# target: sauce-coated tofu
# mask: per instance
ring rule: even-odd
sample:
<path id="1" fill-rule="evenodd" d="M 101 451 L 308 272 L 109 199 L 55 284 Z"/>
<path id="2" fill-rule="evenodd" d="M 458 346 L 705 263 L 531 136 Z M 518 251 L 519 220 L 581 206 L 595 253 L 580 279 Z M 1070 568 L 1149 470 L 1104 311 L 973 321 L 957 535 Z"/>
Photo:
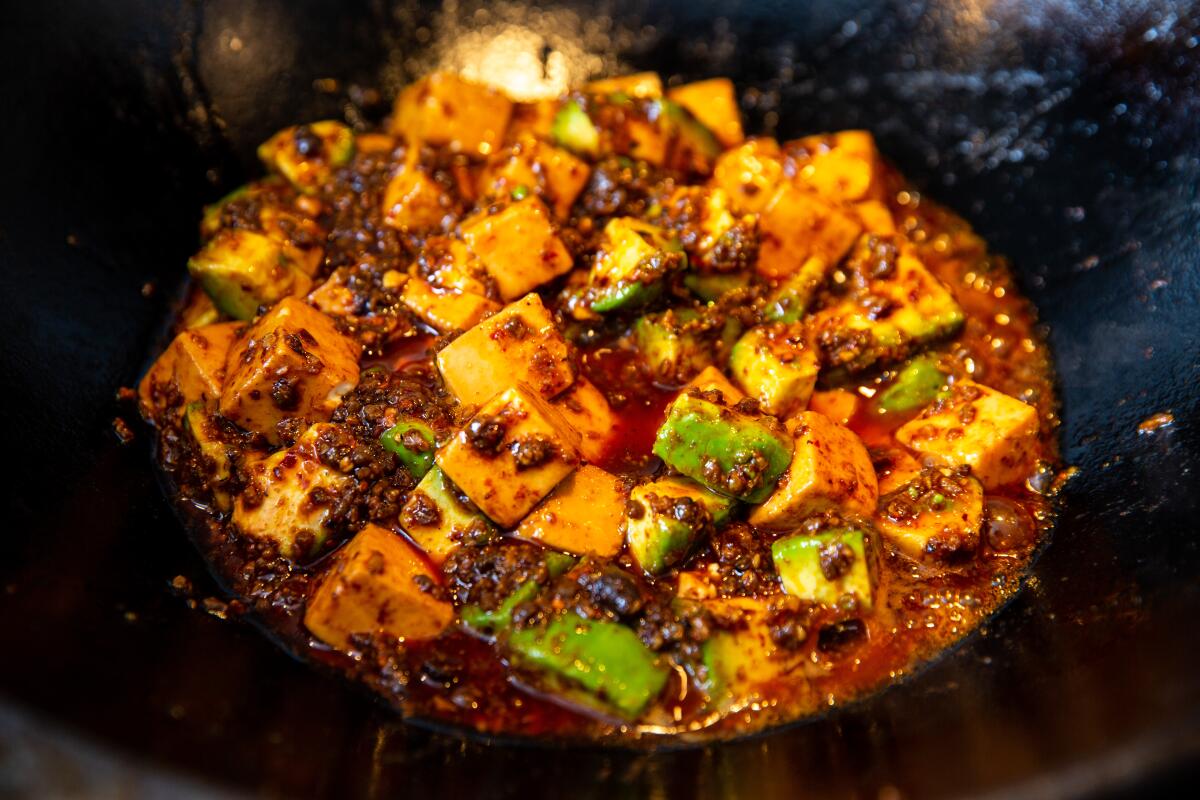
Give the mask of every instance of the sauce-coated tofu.
<path id="1" fill-rule="evenodd" d="M 795 163 L 796 181 L 832 201 L 852 202 L 868 198 L 876 187 L 881 161 L 872 134 L 863 130 L 847 130 L 834 133 L 806 137 L 785 144 L 785 150 Z"/>
<path id="2" fill-rule="evenodd" d="M 548 547 L 581 555 L 592 554 L 606 558 L 616 555 L 623 543 L 620 526 L 624 516 L 626 496 L 618 477 L 594 466 L 583 466 L 560 484 L 544 503 L 523 520 L 517 530 L 518 537 L 541 543 Z"/>
<path id="3" fill-rule="evenodd" d="M 715 78 L 682 85 L 669 90 L 667 97 L 687 109 L 704 125 L 710 129 L 724 148 L 731 148 L 741 144 L 744 138 L 736 93 L 733 82 L 726 78 Z"/>
<path id="4" fill-rule="evenodd" d="M 486 196 L 504 196 L 523 186 L 527 192 L 535 192 L 552 207 L 557 218 L 564 219 L 569 216 L 573 204 L 588 181 L 590 170 L 588 164 L 565 150 L 529 136 L 519 140 L 513 146 L 502 151 L 489 163 L 480 180 L 480 191 Z"/>
<path id="5" fill-rule="evenodd" d="M 683 388 L 680 393 L 682 394 L 693 388 L 705 392 L 713 390 L 719 391 L 726 405 L 733 405 L 745 398 L 745 394 L 728 379 L 721 370 L 711 365 L 706 367 L 700 372 L 687 384 Z"/>
<path id="6" fill-rule="evenodd" d="M 773 198 L 783 176 L 782 153 L 776 140 L 768 138 L 755 138 L 747 141 L 740 146 L 721 155 L 715 163 L 712 184 L 721 188 L 729 195 L 734 210 L 741 213 L 763 211 Z"/>
<path id="7" fill-rule="evenodd" d="M 502 392 L 483 405 L 476 414 L 436 456 L 437 465 L 488 517 L 504 528 L 514 527 L 579 464 L 578 437 L 558 412 L 546 403 L 529 387 L 516 386 Z"/>
<path id="8" fill-rule="evenodd" d="M 462 404 L 477 405 L 487 400 L 503 389 L 518 382 L 528 384 L 544 398 L 551 398 L 568 388 L 575 379 L 568 346 L 539 297 L 532 293 L 471 328 L 437 354 L 437 365 L 447 387 Z"/>
<path id="9" fill-rule="evenodd" d="M 323 464 L 316 455 L 317 438 L 331 425 L 320 423 L 310 427 L 294 445 L 251 463 L 247 468 L 250 485 L 236 500 L 232 517 L 234 523 L 243 535 L 258 539 L 275 541 L 282 556 L 301 560 L 317 553 L 328 537 L 331 512 L 338 496 L 350 488 L 351 478 Z"/>
<path id="10" fill-rule="evenodd" d="M 753 525 L 774 530 L 787 530 L 795 528 L 808 516 L 831 507 L 869 515 L 874 512 L 878 495 L 876 477 L 869 454 L 857 436 L 852 431 L 815 412 L 807 411 L 787 421 L 787 428 L 795 443 L 792 462 L 773 493 L 762 504 L 751 511 L 748 521 Z"/>
<path id="11" fill-rule="evenodd" d="M 187 330 L 177 336 L 145 375 L 139 385 L 139 400 L 142 413 L 147 416 L 164 408 L 176 397 L 185 405 L 198 402 L 210 407 L 214 406 L 220 396 L 226 373 L 226 357 L 243 325 L 239 322 L 226 322 L 207 325 Z"/>
<path id="12" fill-rule="evenodd" d="M 479 259 L 494 282 L 502 299 L 508 302 L 520 297 L 537 287 L 569 271 L 573 265 L 572 257 L 555 232 L 545 202 L 531 195 L 495 214 L 480 213 L 462 223 L 462 235 L 469 248 Z"/>
<path id="13" fill-rule="evenodd" d="M 405 88 L 398 96 L 389 132 L 413 142 L 423 142 L 436 146 L 447 145 L 453 150 L 483 155 L 493 152 L 503 139 L 512 110 L 512 103 L 503 93 L 486 86 L 470 82 L 450 73 L 438 72 L 429 75 Z"/>
<path id="14" fill-rule="evenodd" d="M 553 405 L 562 415 L 565 420 L 580 435 L 580 452 L 584 459 L 594 462 L 602 458 L 616 435 L 619 421 L 602 392 L 586 378 L 580 377 L 564 392 L 553 401 Z"/>
<path id="15" fill-rule="evenodd" d="M 443 221 L 453 210 L 453 204 L 444 187 L 422 170 L 414 166 L 405 165 L 389 182 L 385 190 L 383 202 L 384 221 L 390 226 L 403 230 L 424 230 L 441 227 Z"/>
<path id="16" fill-rule="evenodd" d="M 432 573 L 413 548 L 400 536 L 373 523 L 361 530 L 337 555 L 307 605 L 304 622 L 309 631 L 326 643 L 343 651 L 357 650 L 354 636 L 387 635 L 403 641 L 433 638 L 451 623 L 454 613 L 452 605 L 429 594 L 425 589 L 435 582 Z"/>
<path id="17" fill-rule="evenodd" d="M 852 247 L 863 228 L 855 216 L 814 193 L 786 183 L 777 192 L 760 216 L 760 248 L 756 268 L 760 275 L 769 278 L 781 278 L 796 272 L 811 256 L 818 256 L 829 264 L 836 264 Z"/>
<path id="18" fill-rule="evenodd" d="M 338 331 L 329 317 L 298 299 L 285 298 L 251 327 L 230 351 L 227 363 L 227 377 L 221 395 L 219 409 L 222 415 L 244 428 L 261 433 L 272 443 L 279 443 L 276 424 L 285 417 L 298 417 L 313 421 L 327 421 L 343 395 L 357 384 L 359 376 L 359 344 Z"/>
<path id="19" fill-rule="evenodd" d="M 896 432 L 896 439 L 924 457 L 944 466 L 967 465 L 986 490 L 1024 480 L 1033 471 L 1040 419 L 1035 408 L 1003 393 L 972 381 L 962 380 L 955 383 L 950 398 L 931 407 L 921 416 L 900 427 Z"/>
<path id="20" fill-rule="evenodd" d="M 451 290 L 437 290 L 423 279 L 412 277 L 405 283 L 400 299 L 403 304 L 426 323 L 441 333 L 466 330 L 477 324 L 485 317 L 500 310 L 500 304 L 479 295 Z"/>

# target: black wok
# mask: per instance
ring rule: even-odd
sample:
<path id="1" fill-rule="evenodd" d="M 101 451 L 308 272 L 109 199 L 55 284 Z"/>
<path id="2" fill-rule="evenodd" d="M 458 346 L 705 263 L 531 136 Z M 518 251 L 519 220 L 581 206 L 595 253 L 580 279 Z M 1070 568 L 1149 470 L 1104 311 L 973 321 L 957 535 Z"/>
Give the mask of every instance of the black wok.
<path id="1" fill-rule="evenodd" d="M 0 321 L 6 523 L 0 547 L 0 795 L 129 792 L 173 797 L 213 790 L 337 796 L 820 796 L 889 797 L 1142 795 L 1195 785 L 1200 749 L 1200 547 L 1197 542 L 1200 479 L 1200 24 L 1186 2 L 780 2 L 560 3 L 537 15 L 521 4 L 457 14 L 461 27 L 439 27 L 430 9 L 378 1 L 118 2 L 7 3 L 0 28 L 0 186 Z M 932 196 L 962 212 L 1002 252 L 1009 254 L 1048 327 L 1060 370 L 1065 458 L 1081 470 L 1063 492 L 1061 522 L 1022 593 L 983 630 L 916 676 L 859 704 L 770 735 L 700 749 L 647 753 L 484 744 L 400 723 L 364 695 L 294 662 L 250 628 L 203 612 L 215 586 L 159 493 L 144 436 L 123 447 L 112 433 L 116 387 L 134 382 L 150 355 L 195 243 L 198 208 L 254 173 L 253 146 L 283 124 L 327 116 L 378 118 L 387 108 L 362 87 L 390 88 L 436 59 L 436 46 L 502 18 L 546 33 L 551 51 L 581 29 L 601 68 L 635 65 L 689 78 L 727 73 L 749 94 L 749 127 L 788 136 L 855 125 L 871 128 L 888 155 Z M 1169 410 L 1175 422 L 1139 433 L 1139 422 Z"/>

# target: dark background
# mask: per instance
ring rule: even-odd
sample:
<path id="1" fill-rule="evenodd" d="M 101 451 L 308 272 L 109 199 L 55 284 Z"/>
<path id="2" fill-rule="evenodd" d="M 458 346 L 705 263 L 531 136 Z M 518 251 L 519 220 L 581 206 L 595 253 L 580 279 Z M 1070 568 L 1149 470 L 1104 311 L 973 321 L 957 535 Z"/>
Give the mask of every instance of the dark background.
<path id="1" fill-rule="evenodd" d="M 6 4 L 0 33 L 0 373 L 3 378 L 4 528 L 0 536 L 0 796 L 116 793 L 172 797 L 226 790 L 290 795 L 778 797 L 1143 796 L 1191 787 L 1200 775 L 1200 548 L 1198 544 L 1200 321 L 1200 29 L 1192 4 L 998 1 L 559 3 L 537 13 L 518 5 L 440 15 L 423 4 L 121 0 Z M 687 78 L 729 74 L 745 89 L 748 126 L 785 137 L 855 125 L 872 129 L 886 154 L 933 196 L 964 214 L 1015 266 L 1046 321 L 1060 368 L 1065 459 L 1081 470 L 1064 492 L 1061 523 L 1022 594 L 979 634 L 908 681 L 862 703 L 778 733 L 718 746 L 659 754 L 486 745 L 401 724 L 363 695 L 290 660 L 254 630 L 202 611 L 215 587 L 161 496 L 150 466 L 147 435 L 123 447 L 112 433 L 116 387 L 133 384 L 148 361 L 196 240 L 198 208 L 254 174 L 253 147 L 278 127 L 314 117 L 382 114 L 360 87 L 391 90 L 467 30 L 502 23 L 524 25 L 554 42 L 583 41 L 608 70 L 629 64 Z M 1176 423 L 1139 435 L 1139 421 L 1168 410 Z M 195 586 L 191 592 L 171 588 L 178 575 Z"/>

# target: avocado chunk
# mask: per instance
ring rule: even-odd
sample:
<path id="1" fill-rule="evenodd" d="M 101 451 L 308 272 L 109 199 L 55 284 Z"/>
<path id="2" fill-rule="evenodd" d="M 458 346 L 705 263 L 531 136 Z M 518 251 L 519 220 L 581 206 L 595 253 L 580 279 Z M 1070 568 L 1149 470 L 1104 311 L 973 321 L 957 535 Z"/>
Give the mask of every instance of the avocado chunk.
<path id="1" fill-rule="evenodd" d="M 693 271 L 686 274 L 683 279 L 684 286 L 705 302 L 713 302 L 729 292 L 746 288 L 750 283 L 750 274 L 745 272 L 723 273 L 712 273 Z"/>
<path id="2" fill-rule="evenodd" d="M 819 362 L 815 350 L 807 345 L 804 330 L 799 324 L 758 326 L 747 331 L 732 348 L 730 359 L 730 370 L 735 382 L 751 397 L 757 399 L 766 412 L 781 418 L 807 405 L 814 389 L 819 371 Z"/>
<path id="3" fill-rule="evenodd" d="M 868 543 L 866 535 L 862 530 L 851 528 L 840 528 L 813 535 L 800 534 L 779 539 L 772 546 L 772 558 L 785 592 L 801 599 L 833 607 L 848 595 L 854 597 L 861 608 L 870 609 L 873 601 L 871 567 L 868 561 Z"/>
<path id="4" fill-rule="evenodd" d="M 706 175 L 711 173 L 715 162 L 722 152 L 722 148 L 714 133 L 683 106 L 670 100 L 660 100 L 661 114 L 671 135 L 671 145 L 667 163 L 669 167 L 683 171 Z"/>
<path id="5" fill-rule="evenodd" d="M 269 305 L 287 296 L 306 292 L 311 283 L 307 276 L 293 268 L 280 245 L 265 235 L 241 229 L 220 231 L 211 239 L 188 262 L 189 271 L 222 313 L 239 320 L 252 320 L 260 305 Z"/>
<path id="6" fill-rule="evenodd" d="M 852 374 L 877 364 L 900 361 L 933 342 L 956 333 L 964 322 L 964 313 L 951 293 L 916 257 L 908 246 L 888 237 L 865 235 L 842 266 L 843 272 L 854 274 L 842 285 L 857 287 L 814 315 L 812 325 L 825 367 Z"/>
<path id="7" fill-rule="evenodd" d="M 932 403 L 946 384 L 947 375 L 940 370 L 938 357 L 929 353 L 910 360 L 898 373 L 893 383 L 876 398 L 876 407 L 880 412 L 891 414 L 905 414 L 915 411 Z"/>
<path id="8" fill-rule="evenodd" d="M 436 447 L 436 436 L 429 426 L 418 420 L 410 419 L 399 422 L 380 435 L 380 443 L 385 449 L 395 454 L 413 476 L 419 480 L 433 467 Z"/>
<path id="9" fill-rule="evenodd" d="M 600 138 L 599 131 L 579 102 L 575 100 L 567 100 L 556 114 L 551 125 L 551 135 L 556 143 L 577 154 L 595 157 L 599 151 Z"/>
<path id="10" fill-rule="evenodd" d="M 203 402 L 193 402 L 186 406 L 183 419 L 185 431 L 210 470 L 213 503 L 221 510 L 226 511 L 230 509 L 232 503 L 230 494 L 226 487 L 231 476 L 231 460 L 229 454 L 229 445 L 221 438 L 214 418 L 210 415 Z"/>
<path id="11" fill-rule="evenodd" d="M 300 192 L 315 193 L 318 186 L 328 181 L 334 168 L 348 163 L 353 156 L 355 148 L 353 131 L 345 124 L 332 120 L 324 120 L 305 125 L 291 127 L 280 131 L 258 147 L 257 154 L 267 168 L 283 176 Z"/>
<path id="12" fill-rule="evenodd" d="M 917 477 L 880 499 L 876 522 L 880 535 L 908 558 L 944 563 L 969 559 L 978 548 L 984 513 L 984 492 L 979 480 L 950 470 L 930 467 L 923 470 Z"/>
<path id="13" fill-rule="evenodd" d="M 709 706 L 727 711 L 735 704 L 751 702 L 760 695 L 765 685 L 803 666 L 805 650 L 781 646 L 772 635 L 770 623 L 775 609 L 770 601 L 751 598 L 729 598 L 702 601 L 704 608 L 709 611 L 717 628 L 702 646 L 701 661 L 704 669 L 698 682 L 710 699 Z"/>
<path id="14" fill-rule="evenodd" d="M 706 399 L 701 392 L 681 394 L 668 408 L 667 416 L 656 437 L 652 452 L 674 470 L 698 481 L 714 491 L 751 503 L 761 502 L 772 493 L 779 478 L 790 465 L 793 449 L 793 441 L 773 418 L 754 416 Z"/>
<path id="15" fill-rule="evenodd" d="M 683 267 L 686 261 L 678 241 L 670 238 L 662 229 L 633 218 L 621 217 L 610 220 L 604 229 L 604 242 L 591 273 L 589 292 L 591 310 L 601 313 L 624 310 L 645 304 L 661 295 L 665 277 Z"/>
<path id="16" fill-rule="evenodd" d="M 828 263 L 821 256 L 813 256 L 806 260 L 797 271 L 785 277 L 767 297 L 763 313 L 764 318 L 769 322 L 792 323 L 799 322 L 808 310 L 816 291 L 824 281 L 828 272 Z"/>
<path id="17" fill-rule="evenodd" d="M 717 494 L 686 478 L 668 477 L 635 488 L 631 492 L 624 522 L 628 547 L 643 570 L 652 575 L 658 574 L 681 560 L 696 542 L 722 524 L 730 515 L 735 502 L 727 497 Z"/>
<path id="18" fill-rule="evenodd" d="M 435 464 L 430 467 L 410 495 L 400 513 L 401 526 L 412 541 L 423 550 L 434 564 L 440 565 L 450 553 L 465 542 L 490 536 L 495 529 L 484 515 L 459 496 L 459 491 Z"/>
<path id="19" fill-rule="evenodd" d="M 565 613 L 545 625 L 512 631 L 507 644 L 519 666 L 540 671 L 554 693 L 586 705 L 596 705 L 627 719 L 635 719 L 662 690 L 671 670 L 661 663 L 630 628 L 615 622 L 591 620 L 575 613 Z"/>
<path id="20" fill-rule="evenodd" d="M 660 384 L 681 386 L 706 367 L 717 363 L 719 353 L 728 351 L 740 332 L 741 324 L 731 316 L 724 319 L 719 315 L 710 315 L 693 308 L 673 308 L 662 312 L 641 317 L 634 323 L 633 338 L 651 378 Z"/>

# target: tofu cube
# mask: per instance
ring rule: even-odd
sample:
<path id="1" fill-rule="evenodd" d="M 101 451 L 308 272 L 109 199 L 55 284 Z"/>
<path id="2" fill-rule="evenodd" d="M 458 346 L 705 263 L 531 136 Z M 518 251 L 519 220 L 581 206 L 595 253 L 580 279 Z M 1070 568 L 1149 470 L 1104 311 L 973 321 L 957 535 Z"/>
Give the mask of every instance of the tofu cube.
<path id="1" fill-rule="evenodd" d="M 863 229 L 857 217 L 812 192 L 785 183 L 775 194 L 761 214 L 759 223 L 760 245 L 756 269 L 761 276 L 774 279 L 783 278 L 799 270 L 810 257 L 817 256 L 829 264 L 836 264 L 852 247 Z"/>
<path id="2" fill-rule="evenodd" d="M 758 400 L 767 413 L 783 418 L 792 412 L 806 407 L 814 390 L 819 370 L 819 362 L 815 349 L 807 344 L 803 326 L 799 324 L 756 326 L 745 333 L 732 348 L 729 365 L 734 378 L 748 395 Z"/>
<path id="3" fill-rule="evenodd" d="M 141 411 L 148 418 L 181 400 L 182 404 L 200 403 L 207 407 L 215 407 L 220 396 L 226 375 L 226 358 L 243 326 L 239 321 L 206 325 L 184 331 L 177 336 L 141 380 L 138 392 Z"/>
<path id="4" fill-rule="evenodd" d="M 526 102 L 518 102 L 514 104 L 507 133 L 508 141 L 515 142 L 530 135 L 544 140 L 551 138 L 553 124 L 560 107 L 559 100 L 555 98 Z"/>
<path id="5" fill-rule="evenodd" d="M 437 354 L 437 364 L 447 388 L 464 405 L 477 405 L 491 398 L 498 392 L 518 382 L 530 385 L 543 398 L 552 398 L 568 388 L 575 378 L 569 347 L 538 295 L 530 294 L 469 329 Z"/>
<path id="6" fill-rule="evenodd" d="M 435 465 L 423 477 L 402 508 L 400 518 L 404 532 L 425 552 L 431 562 L 440 566 L 450 554 L 462 544 L 479 538 L 494 530 L 490 522 L 475 508 L 460 498 L 460 490 L 448 481 L 442 470 Z"/>
<path id="7" fill-rule="evenodd" d="M 340 495 L 352 488 L 353 479 L 323 464 L 316 455 L 317 440 L 330 425 L 319 423 L 308 429 L 292 447 L 279 451 L 248 465 L 249 486 L 235 501 L 232 519 L 243 536 L 275 542 L 281 555 L 288 559 L 301 560 L 316 555 L 325 543 L 331 531 L 329 527 L 331 512 Z"/>
<path id="8" fill-rule="evenodd" d="M 810 136 L 785 144 L 785 149 L 795 166 L 796 182 L 834 202 L 855 202 L 879 193 L 877 184 L 881 166 L 881 159 L 872 134 L 863 130 L 847 130 L 840 132 Z"/>
<path id="9" fill-rule="evenodd" d="M 419 231 L 440 228 L 448 215 L 452 212 L 454 203 L 444 187 L 431 176 L 417 166 L 406 164 L 389 182 L 384 192 L 383 207 L 384 222 L 397 229 Z"/>
<path id="10" fill-rule="evenodd" d="M 208 479 L 207 484 L 211 491 L 214 505 L 221 511 L 229 511 L 231 507 L 231 498 L 227 487 L 231 474 L 231 450 L 230 445 L 221 434 L 221 430 L 215 418 L 207 411 L 202 403 L 192 403 L 186 407 L 183 419 L 183 429 L 207 471 Z"/>
<path id="11" fill-rule="evenodd" d="M 878 494 L 876 477 L 869 454 L 856 434 L 817 412 L 807 411 L 787 421 L 787 429 L 794 441 L 794 451 L 791 463 L 772 494 L 759 506 L 752 509 L 748 518 L 752 525 L 772 530 L 791 530 L 815 513 L 832 507 L 867 515 L 874 513 Z"/>
<path id="12" fill-rule="evenodd" d="M 221 392 L 219 408 L 221 414 L 242 427 L 263 434 L 270 443 L 279 443 L 276 424 L 286 417 L 298 417 L 313 421 L 327 421 L 343 396 L 359 382 L 359 344 L 338 331 L 331 318 L 298 299 L 285 298 L 251 327 L 230 351 L 227 362 L 227 378 Z"/>
<path id="13" fill-rule="evenodd" d="M 783 178 L 783 167 L 782 152 L 776 140 L 769 138 L 755 138 L 721 155 L 716 162 L 711 183 L 720 188 L 729 196 L 733 209 L 740 213 L 756 213 L 764 211 L 774 196 Z"/>
<path id="14" fill-rule="evenodd" d="M 584 85 L 584 91 L 590 94 L 606 95 L 621 93 L 636 98 L 654 98 L 661 97 L 663 93 L 663 88 L 660 76 L 656 72 L 647 71 L 591 81 Z"/>
<path id="15" fill-rule="evenodd" d="M 951 395 L 947 400 L 936 403 L 920 416 L 900 427 L 895 434 L 897 440 L 928 460 L 943 466 L 969 466 L 974 476 L 989 490 L 1024 481 L 1034 470 L 1040 428 L 1037 409 L 1017 399 L 973 381 L 961 380 L 954 384 Z"/>
<path id="16" fill-rule="evenodd" d="M 471 154 L 486 155 L 496 150 L 502 142 L 512 110 L 512 103 L 501 91 L 465 80 L 448 72 L 435 72 L 406 87 L 397 98 L 389 130 L 393 135 L 402 136 L 411 143 L 427 143 L 434 146 L 447 146 L 453 150 Z"/>
<path id="17" fill-rule="evenodd" d="M 487 402 L 436 456 L 437 464 L 489 518 L 505 529 L 514 527 L 579 464 L 578 437 L 557 411 L 548 405 L 530 386 L 516 386 L 502 392 Z"/>
<path id="18" fill-rule="evenodd" d="M 682 85 L 669 90 L 667 97 L 685 108 L 695 116 L 698 121 L 710 129 L 724 148 L 731 148 L 740 145 L 744 139 L 739 107 L 734 85 L 728 78 L 716 78 Z"/>
<path id="19" fill-rule="evenodd" d="M 587 183 L 590 173 L 589 165 L 566 150 L 539 140 L 530 135 L 518 140 L 513 146 L 502 151 L 490 161 L 480 178 L 480 193 L 485 196 L 500 197 L 509 196 L 520 187 L 537 194 L 553 208 L 555 216 L 559 219 L 567 218 L 576 199 Z"/>
<path id="20" fill-rule="evenodd" d="M 897 231 L 894 218 L 890 210 L 885 203 L 877 200 L 863 200 L 853 205 L 865 232 L 888 236 L 895 235 Z"/>
<path id="21" fill-rule="evenodd" d="M 353 268 L 342 267 L 337 269 L 319 286 L 308 294 L 306 301 L 325 314 L 341 316 L 349 316 L 357 314 L 359 310 L 359 302 L 358 297 L 350 285 Z"/>
<path id="22" fill-rule="evenodd" d="M 875 520 L 877 530 L 897 550 L 911 559 L 944 563 L 964 560 L 973 556 L 979 545 L 984 513 L 984 494 L 982 486 L 975 478 L 956 474 L 947 469 L 927 468 L 891 493 L 881 497 Z"/>
<path id="23" fill-rule="evenodd" d="M 512 204 L 496 214 L 479 213 L 462 223 L 462 235 L 469 248 L 478 258 L 495 283 L 502 300 L 508 302 L 523 296 L 535 288 L 569 271 L 573 265 L 573 258 L 555 232 L 545 203 L 535 195 Z"/>
<path id="24" fill-rule="evenodd" d="M 516 536 L 559 550 L 581 555 L 591 554 L 603 558 L 615 556 L 620 550 L 623 542 L 620 526 L 624 516 L 627 495 L 619 478 L 597 467 L 584 465 L 562 482 L 543 503 L 521 522 L 516 532 Z"/>
<path id="25" fill-rule="evenodd" d="M 409 641 L 433 638 L 450 624 L 454 616 L 453 605 L 432 595 L 425 589 L 436 582 L 434 575 L 411 546 L 400 536 L 375 524 L 368 524 L 337 555 L 307 604 L 304 619 L 305 626 L 320 640 L 342 651 L 351 652 L 358 649 L 357 637 L 383 635 L 402 641 Z"/>
<path id="26" fill-rule="evenodd" d="M 498 312 L 501 308 L 500 304 L 479 295 L 451 290 L 437 290 L 422 278 L 412 277 L 404 285 L 400 297 L 400 302 L 423 321 L 442 334 L 466 330 L 476 325 L 488 315 Z"/>
<path id="27" fill-rule="evenodd" d="M 845 389 L 829 389 L 813 392 L 809 401 L 809 410 L 819 413 L 841 425 L 848 425 L 857 414 L 861 404 L 860 396 L 855 392 Z"/>
<path id="28" fill-rule="evenodd" d="M 616 438 L 619 420 L 602 392 L 586 378 L 580 377 L 564 392 L 554 399 L 552 405 L 578 434 L 580 438 L 580 454 L 586 461 L 593 462 L 601 460 Z"/>

